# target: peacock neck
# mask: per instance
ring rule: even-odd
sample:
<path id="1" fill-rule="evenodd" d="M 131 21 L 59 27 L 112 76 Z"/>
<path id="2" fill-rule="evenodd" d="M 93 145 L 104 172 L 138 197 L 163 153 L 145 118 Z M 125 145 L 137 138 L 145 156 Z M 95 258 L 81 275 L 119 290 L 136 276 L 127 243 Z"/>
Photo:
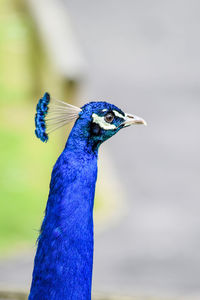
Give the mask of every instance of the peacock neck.
<path id="1" fill-rule="evenodd" d="M 83 119 L 82 122 L 77 122 L 73 128 L 70 134 L 66 144 L 65 149 L 66 151 L 70 151 L 70 150 L 74 152 L 79 153 L 81 156 L 90 158 L 95 157 L 97 158 L 98 154 L 98 150 L 100 145 L 100 143 L 91 138 L 90 133 L 90 129 L 88 128 L 87 121 Z"/>
<path id="2" fill-rule="evenodd" d="M 45 299 L 82 300 L 91 300 L 92 269 L 93 261 L 93 208 L 95 189 L 97 174 L 97 157 L 98 149 L 89 143 L 85 137 L 81 136 L 77 136 L 76 130 L 72 130 L 64 150 L 58 159 L 53 169 L 50 187 L 50 191 L 45 214 L 38 243 L 38 246 L 35 260 L 32 285 L 29 300 Z"/>

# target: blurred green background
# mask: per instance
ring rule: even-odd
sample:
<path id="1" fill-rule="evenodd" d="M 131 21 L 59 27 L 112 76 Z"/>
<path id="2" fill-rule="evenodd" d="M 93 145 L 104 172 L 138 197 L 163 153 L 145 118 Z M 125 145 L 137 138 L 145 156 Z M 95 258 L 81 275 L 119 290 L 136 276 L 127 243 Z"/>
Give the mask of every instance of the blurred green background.
<path id="1" fill-rule="evenodd" d="M 45 85 L 41 78 L 52 77 L 53 72 L 46 68 L 46 73 L 44 77 L 41 71 L 45 63 L 44 56 L 40 48 L 40 44 L 36 39 L 35 29 L 32 21 L 28 15 L 25 8 L 20 1 L 0 0 L 1 11 L 0 12 L 0 107 L 0 138 L 1 142 L 0 169 L 0 200 L 1 204 L 0 213 L 0 252 L 4 251 L 27 242 L 36 238 L 38 234 L 38 227 L 43 213 L 48 191 L 48 183 L 53 162 L 55 161 L 56 154 L 59 150 L 55 143 L 47 149 L 45 144 L 42 148 L 34 136 L 34 116 L 39 86 L 38 81 L 42 89 Z M 55 85 L 60 94 L 62 89 L 59 85 Z"/>
<path id="2" fill-rule="evenodd" d="M 40 226 L 48 195 L 48 191 L 51 172 L 54 163 L 62 149 L 66 140 L 67 136 L 66 128 L 52 135 L 53 137 L 47 144 L 43 144 L 34 136 L 34 121 L 35 107 L 38 100 L 42 93 L 47 90 L 60 99 L 70 98 L 70 102 L 75 101 L 74 85 L 69 82 L 57 72 L 49 58 L 40 40 L 34 23 L 24 2 L 20 0 L 0 0 L 0 116 L 0 202 L 0 254 L 11 251 L 17 247 L 26 247 L 27 244 L 36 240 Z"/>

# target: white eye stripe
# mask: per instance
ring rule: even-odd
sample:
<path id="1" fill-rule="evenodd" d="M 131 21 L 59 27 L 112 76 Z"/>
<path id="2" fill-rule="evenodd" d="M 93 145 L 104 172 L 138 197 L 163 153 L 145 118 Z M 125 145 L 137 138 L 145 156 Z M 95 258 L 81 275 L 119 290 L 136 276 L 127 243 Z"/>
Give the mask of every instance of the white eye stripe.
<path id="1" fill-rule="evenodd" d="M 101 117 L 94 113 L 92 114 L 93 122 L 94 122 L 99 125 L 99 126 L 105 130 L 112 130 L 117 128 L 114 124 L 110 124 L 108 123 L 104 120 L 104 116 Z"/>
<path id="2" fill-rule="evenodd" d="M 121 118 L 125 120 L 125 116 L 122 115 L 122 114 L 115 110 L 113 110 L 113 112 L 117 118 L 118 117 Z"/>

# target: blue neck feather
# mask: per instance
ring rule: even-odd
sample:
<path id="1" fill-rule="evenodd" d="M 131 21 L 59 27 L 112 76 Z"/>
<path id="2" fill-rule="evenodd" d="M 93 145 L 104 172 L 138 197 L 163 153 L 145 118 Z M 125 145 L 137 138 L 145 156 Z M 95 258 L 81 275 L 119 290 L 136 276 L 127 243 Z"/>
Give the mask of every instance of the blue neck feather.
<path id="1" fill-rule="evenodd" d="M 47 92 L 40 100 L 37 106 L 37 112 L 35 118 L 36 136 L 44 142 L 48 141 L 48 131 L 51 127 L 47 121 L 53 120 L 51 124 L 56 124 L 62 126 L 66 120 L 76 118 L 77 119 L 68 139 L 66 146 L 56 163 L 53 170 L 50 186 L 50 191 L 45 214 L 38 242 L 38 246 L 35 259 L 32 284 L 30 293 L 29 300 L 91 300 L 92 269 L 93 261 L 93 208 L 95 189 L 97 174 L 97 158 L 99 145 L 108 139 L 133 120 L 133 116 L 128 118 L 120 109 L 113 105 L 106 102 L 91 102 L 85 105 L 80 109 L 76 109 L 72 112 L 67 111 L 65 105 L 59 108 L 57 103 L 55 106 L 55 114 L 53 118 L 49 104 L 51 100 L 50 96 Z M 60 113 L 60 119 L 54 118 Z M 128 120 L 127 124 L 124 120 Z"/>
<path id="2" fill-rule="evenodd" d="M 29 300 L 91 300 L 91 294 L 92 273 L 93 257 L 93 208 L 95 189 L 97 174 L 97 165 L 98 145 L 90 140 L 88 130 L 83 130 L 84 126 L 83 121 L 76 123 L 71 132 L 64 150 L 58 159 L 53 169 L 50 187 L 50 191 L 45 214 L 38 241 L 38 245 L 34 265 L 33 277 Z"/>

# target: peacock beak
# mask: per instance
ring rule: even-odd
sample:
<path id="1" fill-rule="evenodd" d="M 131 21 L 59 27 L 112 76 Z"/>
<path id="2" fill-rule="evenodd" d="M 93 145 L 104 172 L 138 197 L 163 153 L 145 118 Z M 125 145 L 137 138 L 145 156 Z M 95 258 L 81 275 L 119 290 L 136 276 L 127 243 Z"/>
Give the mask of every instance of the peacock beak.
<path id="1" fill-rule="evenodd" d="M 124 127 L 127 126 L 129 126 L 135 124 L 142 124 L 146 126 L 147 126 L 147 124 L 145 120 L 135 115 L 127 114 L 125 114 L 125 121 L 123 123 Z"/>

